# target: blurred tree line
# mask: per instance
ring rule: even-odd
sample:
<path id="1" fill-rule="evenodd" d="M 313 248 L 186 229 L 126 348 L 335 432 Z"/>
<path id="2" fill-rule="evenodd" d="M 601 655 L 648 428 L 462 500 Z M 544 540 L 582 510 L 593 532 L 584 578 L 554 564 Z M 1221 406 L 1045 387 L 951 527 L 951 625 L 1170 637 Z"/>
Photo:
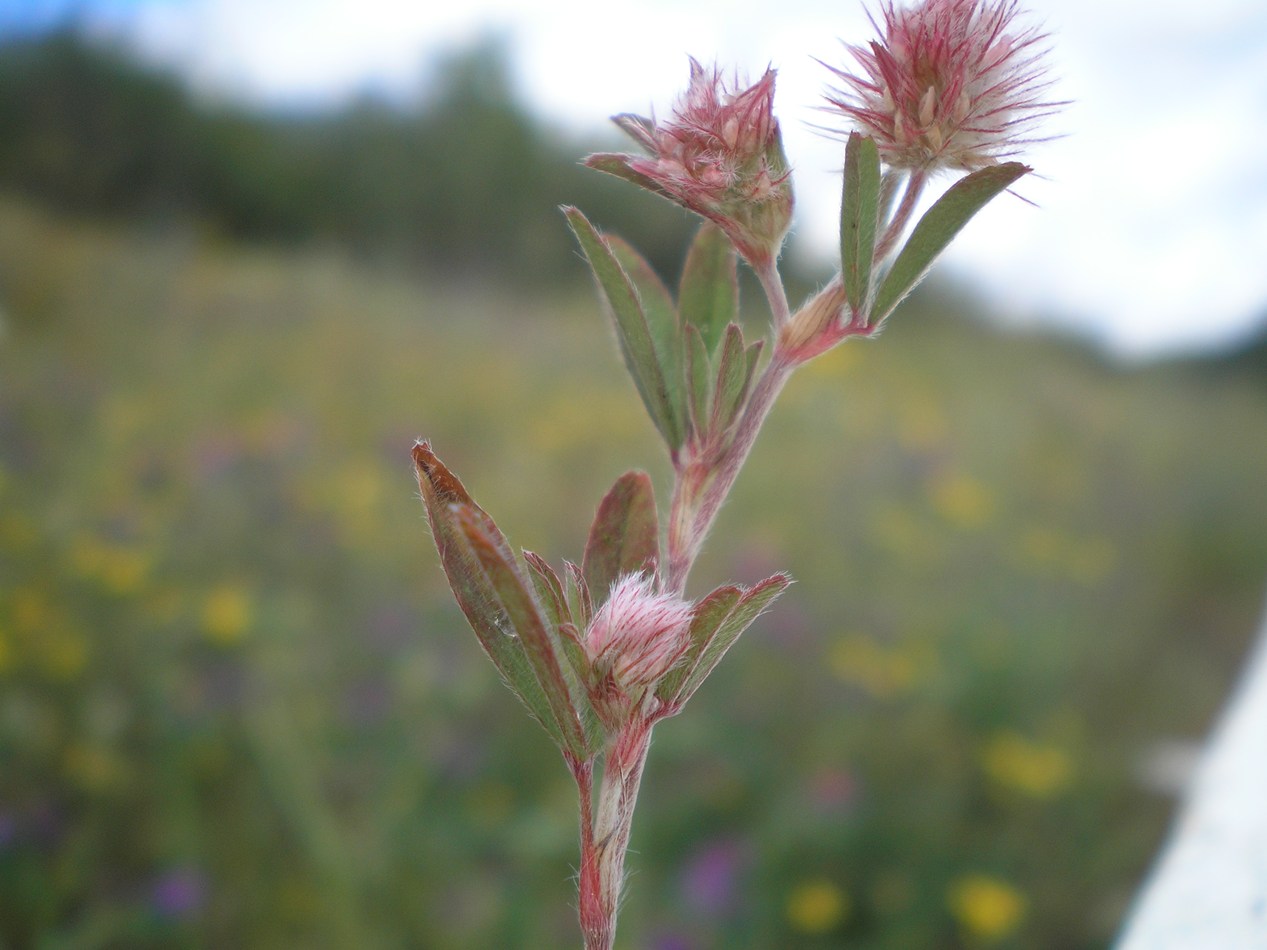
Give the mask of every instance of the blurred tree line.
<path id="1" fill-rule="evenodd" d="M 334 241 L 362 255 L 458 278 L 540 283 L 584 274 L 556 206 L 565 203 L 582 205 L 601 222 L 618 228 L 670 275 L 693 224 L 677 209 L 577 164 L 584 153 L 613 143 L 575 141 L 541 124 L 515 96 L 505 43 L 492 38 L 443 58 L 427 91 L 404 105 L 367 97 L 341 108 L 316 113 L 270 112 L 199 97 L 176 75 L 142 63 L 124 49 L 87 39 L 77 29 L 65 28 L 54 33 L 0 42 L 0 187 L 64 210 L 155 224 L 193 222 L 235 239 L 290 243 Z"/>

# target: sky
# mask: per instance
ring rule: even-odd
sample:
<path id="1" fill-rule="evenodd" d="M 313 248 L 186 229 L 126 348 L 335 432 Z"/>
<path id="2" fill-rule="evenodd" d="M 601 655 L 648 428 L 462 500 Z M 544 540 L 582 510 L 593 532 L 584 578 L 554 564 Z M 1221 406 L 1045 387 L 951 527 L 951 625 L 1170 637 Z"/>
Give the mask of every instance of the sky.
<path id="1" fill-rule="evenodd" d="M 1043 130 L 1055 137 L 1021 156 L 1037 170 L 1016 189 L 1032 204 L 1006 195 L 986 208 L 952 245 L 940 267 L 983 288 L 1008 320 L 1073 328 L 1127 359 L 1223 348 L 1264 330 L 1267 313 L 1267 2 L 1256 0 L 1022 0 L 1028 18 L 1050 32 L 1052 96 L 1072 103 Z M 592 129 L 617 112 L 666 113 L 686 81 L 688 54 L 757 76 L 770 64 L 778 70 L 776 106 L 795 173 L 798 235 L 826 260 L 834 253 L 842 146 L 810 128 L 831 119 L 818 109 L 831 76 L 815 59 L 848 66 L 841 41 L 862 42 L 873 36 L 863 6 L 850 0 L 686 0 L 608 0 L 461 0 L 0 0 L 0 30 L 75 10 L 159 60 L 176 66 L 207 91 L 268 105 L 313 107 L 342 102 L 366 89 L 405 97 L 426 84 L 428 61 L 494 31 L 510 38 L 523 100 L 541 115 L 576 132 Z"/>

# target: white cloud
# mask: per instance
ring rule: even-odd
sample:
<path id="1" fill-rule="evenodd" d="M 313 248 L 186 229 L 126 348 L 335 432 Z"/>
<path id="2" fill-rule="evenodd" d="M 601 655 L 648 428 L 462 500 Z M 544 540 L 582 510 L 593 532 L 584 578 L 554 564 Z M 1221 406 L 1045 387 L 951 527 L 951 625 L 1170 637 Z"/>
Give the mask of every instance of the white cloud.
<path id="1" fill-rule="evenodd" d="M 1199 11 L 1183 0 L 1031 0 L 1030 5 L 1053 32 L 1056 95 L 1077 100 L 1053 125 L 1067 136 L 1037 148 L 1027 157 L 1046 179 L 1027 181 L 1020 190 L 1042 207 L 1001 199 L 974 221 L 949 253 L 947 265 L 984 283 L 1015 313 L 1059 319 L 1089 330 L 1120 351 L 1141 353 L 1183 346 L 1209 346 L 1245 330 L 1267 305 L 1267 189 L 1260 169 L 1267 157 L 1267 11 L 1258 0 L 1203 0 Z M 493 25 L 515 36 L 524 97 L 553 118 L 577 127 L 592 126 L 613 112 L 666 108 L 685 80 L 687 53 L 759 72 L 770 62 L 780 70 L 778 104 L 797 178 L 802 231 L 829 254 L 838 201 L 839 146 L 807 130 L 828 75 L 810 57 L 841 58 L 838 36 L 861 41 L 870 33 L 861 5 L 817 0 L 610 3 L 598 6 L 587 0 L 467 0 L 461 3 L 348 0 L 194 0 L 180 5 L 152 3 L 138 8 L 135 30 L 143 45 L 181 64 L 206 85 L 264 101 L 302 103 L 336 100 L 368 86 L 403 93 L 417 88 L 425 53 L 471 40 Z"/>

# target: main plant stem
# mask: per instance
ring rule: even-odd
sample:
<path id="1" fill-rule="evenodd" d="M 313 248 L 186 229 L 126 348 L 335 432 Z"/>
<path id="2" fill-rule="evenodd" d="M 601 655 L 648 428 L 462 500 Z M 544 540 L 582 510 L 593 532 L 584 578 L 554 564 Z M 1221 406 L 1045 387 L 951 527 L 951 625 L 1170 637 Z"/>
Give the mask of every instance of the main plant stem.
<path id="1" fill-rule="evenodd" d="M 665 713 L 649 705 L 632 715 L 615 736 L 605 754 L 596 811 L 594 797 L 594 759 L 569 762 L 578 786 L 580 810 L 581 863 L 579 877 L 579 915 L 585 950 L 612 950 L 633 816 L 654 722 Z M 775 401 L 795 366 L 776 346 L 725 443 L 705 447 L 703 452 L 678 464 L 668 524 L 668 562 L 664 588 L 682 595 L 688 576 L 704 540 L 736 480 Z M 774 261 L 754 268 L 767 297 L 776 331 L 790 319 L 789 305 Z"/>
<path id="2" fill-rule="evenodd" d="M 741 470 L 776 399 L 795 367 L 778 348 L 776 348 L 747 401 L 738 422 L 726 442 L 719 446 L 706 446 L 699 457 L 690 458 L 678 466 L 670 510 L 667 542 L 669 563 L 664 586 L 680 596 L 685 590 L 687 578 L 702 545 Z M 783 284 L 774 261 L 753 268 L 766 294 L 776 331 L 790 320 L 790 310 Z"/>
<path id="3" fill-rule="evenodd" d="M 579 914 L 585 950 L 612 950 L 623 881 L 624 858 L 628 847 L 635 804 L 650 742 L 652 719 L 637 713 L 620 731 L 606 754 L 596 815 L 593 810 L 592 762 L 583 763 L 580 770 L 574 768 L 580 797 L 581 863 L 579 879 Z"/>
<path id="4" fill-rule="evenodd" d="M 670 508 L 668 539 L 668 568 L 665 588 L 681 596 L 685 589 L 687 578 L 701 547 L 754 444 L 761 427 L 794 367 L 777 352 L 762 373 L 729 441 L 715 456 L 688 461 L 678 473 Z"/>

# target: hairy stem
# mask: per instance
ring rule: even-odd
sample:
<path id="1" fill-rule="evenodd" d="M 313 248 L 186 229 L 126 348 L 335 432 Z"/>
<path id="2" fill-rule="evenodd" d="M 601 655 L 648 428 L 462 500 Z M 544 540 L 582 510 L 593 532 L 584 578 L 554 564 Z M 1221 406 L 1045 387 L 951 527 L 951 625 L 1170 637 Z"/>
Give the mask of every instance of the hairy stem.
<path id="1" fill-rule="evenodd" d="M 651 720 L 636 714 L 618 733 L 606 755 L 596 815 L 592 810 L 592 763 L 586 763 L 583 770 L 574 769 L 581 801 L 581 839 L 582 847 L 579 889 L 579 914 L 585 950 L 612 950 L 623 882 L 624 860 L 628 846 L 635 804 L 650 742 Z"/>
<path id="2" fill-rule="evenodd" d="M 669 554 L 666 588 L 680 595 L 684 592 L 689 573 L 706 537 L 737 478 L 777 397 L 793 370 L 793 364 L 776 352 L 762 373 L 728 442 L 715 456 L 690 461 L 678 470 L 670 510 L 668 541 Z"/>
<path id="3" fill-rule="evenodd" d="M 606 752 L 596 814 L 593 810 L 593 762 L 573 764 L 581 805 L 581 863 L 579 887 L 579 914 L 586 950 L 612 950 L 632 820 L 655 714 L 635 713 L 617 734 Z M 666 589 L 684 594 L 687 578 L 705 538 L 730 491 L 777 396 L 796 365 L 776 345 L 726 442 L 703 447 L 703 451 L 675 464 L 675 482 L 668 523 Z M 790 320 L 790 309 L 778 269 L 772 262 L 756 269 L 768 301 L 776 331 Z"/>
<path id="4" fill-rule="evenodd" d="M 925 171 L 917 169 L 910 172 L 907 185 L 901 201 L 882 236 L 875 246 L 874 259 L 877 266 L 885 259 L 905 229 L 917 205 L 927 179 Z"/>
<path id="5" fill-rule="evenodd" d="M 769 260 L 754 268 L 755 273 L 759 280 L 766 296 L 776 330 L 788 321 L 791 315 L 785 289 L 774 260 Z"/>

